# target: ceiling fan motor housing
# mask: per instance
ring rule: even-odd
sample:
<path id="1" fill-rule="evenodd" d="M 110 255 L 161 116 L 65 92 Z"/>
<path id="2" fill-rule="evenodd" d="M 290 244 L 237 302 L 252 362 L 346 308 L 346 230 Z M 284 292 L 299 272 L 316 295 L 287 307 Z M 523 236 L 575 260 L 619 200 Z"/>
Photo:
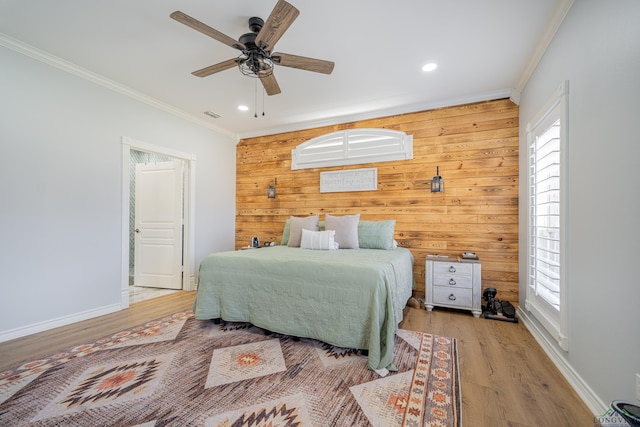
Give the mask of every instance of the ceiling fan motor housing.
<path id="1" fill-rule="evenodd" d="M 253 50 L 259 47 L 255 44 L 255 40 L 258 34 L 259 33 L 255 33 L 251 32 L 253 33 L 248 33 L 244 34 L 239 37 L 239 42 L 240 42 L 246 46 L 246 50 Z"/>

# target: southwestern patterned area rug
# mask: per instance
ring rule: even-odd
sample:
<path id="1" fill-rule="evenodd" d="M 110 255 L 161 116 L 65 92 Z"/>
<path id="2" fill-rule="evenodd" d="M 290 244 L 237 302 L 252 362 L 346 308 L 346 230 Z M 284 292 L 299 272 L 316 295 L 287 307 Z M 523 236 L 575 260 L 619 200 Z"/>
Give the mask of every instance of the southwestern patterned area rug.
<path id="1" fill-rule="evenodd" d="M 399 370 L 383 377 L 367 369 L 366 357 L 360 351 L 338 348 L 308 339 L 296 340 L 285 335 L 271 334 L 249 324 L 229 323 L 217 326 L 212 322 L 194 320 L 191 310 L 153 321 L 146 324 L 0 373 L 0 426 L 195 426 L 218 427 L 377 426 L 461 426 L 461 404 L 455 339 L 400 329 L 395 338 L 395 364 Z"/>

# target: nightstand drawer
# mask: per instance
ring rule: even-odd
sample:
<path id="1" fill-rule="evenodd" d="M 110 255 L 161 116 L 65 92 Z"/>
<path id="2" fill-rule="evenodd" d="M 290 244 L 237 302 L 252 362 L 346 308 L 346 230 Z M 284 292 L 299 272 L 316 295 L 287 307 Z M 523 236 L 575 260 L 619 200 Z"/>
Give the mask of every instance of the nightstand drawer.
<path id="1" fill-rule="evenodd" d="M 445 286 L 463 288 L 472 288 L 472 276 L 462 276 L 454 274 L 435 274 L 433 282 L 434 286 Z"/>
<path id="2" fill-rule="evenodd" d="M 449 287 L 433 286 L 433 303 L 439 305 L 444 305 L 464 307 L 472 307 L 473 293 L 471 288 L 463 289 Z"/>
<path id="3" fill-rule="evenodd" d="M 439 275 L 450 275 L 452 274 L 459 275 L 472 276 L 473 264 L 469 263 L 449 262 L 435 262 L 433 268 L 434 274 Z"/>

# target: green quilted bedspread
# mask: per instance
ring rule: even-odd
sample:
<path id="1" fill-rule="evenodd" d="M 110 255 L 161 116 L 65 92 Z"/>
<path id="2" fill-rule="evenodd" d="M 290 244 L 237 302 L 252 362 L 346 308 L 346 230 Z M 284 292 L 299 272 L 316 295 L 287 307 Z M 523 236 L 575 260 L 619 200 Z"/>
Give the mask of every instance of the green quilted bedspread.
<path id="1" fill-rule="evenodd" d="M 336 346 L 368 350 L 368 366 L 372 369 L 392 368 L 394 334 L 403 315 L 403 309 L 413 290 L 413 257 L 409 249 L 401 248 L 390 250 L 364 249 L 352 250 L 348 249 L 325 251 L 276 246 L 256 249 L 214 253 L 207 256 L 200 265 L 197 296 L 194 305 L 195 318 L 203 320 L 220 318 L 227 321 L 249 322 L 267 330 L 292 336 L 313 338 Z"/>

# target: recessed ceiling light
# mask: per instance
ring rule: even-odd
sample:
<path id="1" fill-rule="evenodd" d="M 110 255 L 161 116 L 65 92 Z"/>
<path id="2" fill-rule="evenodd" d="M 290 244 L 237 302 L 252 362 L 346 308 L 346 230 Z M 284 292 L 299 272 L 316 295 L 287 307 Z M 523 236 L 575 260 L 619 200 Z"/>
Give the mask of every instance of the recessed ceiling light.
<path id="1" fill-rule="evenodd" d="M 435 63 L 427 63 L 422 67 L 422 71 L 427 72 L 429 72 L 434 70 L 437 68 L 437 64 Z"/>
<path id="2" fill-rule="evenodd" d="M 245 105 L 239 105 L 238 108 L 240 111 L 248 111 L 249 109 L 249 107 Z"/>

